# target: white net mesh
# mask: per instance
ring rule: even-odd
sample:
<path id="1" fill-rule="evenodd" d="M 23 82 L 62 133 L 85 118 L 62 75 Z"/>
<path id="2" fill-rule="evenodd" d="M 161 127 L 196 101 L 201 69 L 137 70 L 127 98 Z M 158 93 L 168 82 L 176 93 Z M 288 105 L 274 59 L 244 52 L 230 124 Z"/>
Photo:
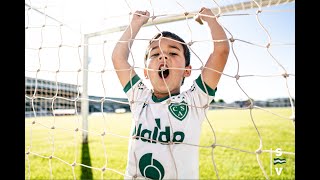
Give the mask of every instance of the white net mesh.
<path id="1" fill-rule="evenodd" d="M 200 179 L 261 179 L 294 178 L 294 115 L 295 111 L 294 98 L 294 30 L 294 15 L 294 1 L 201 1 L 197 2 L 185 1 L 120 1 L 114 4 L 104 1 L 25 1 L 26 61 L 26 172 L 26 179 L 116 179 L 124 177 L 127 157 L 129 139 L 137 140 L 142 137 L 129 134 L 132 116 L 128 114 L 117 114 L 126 111 L 130 111 L 129 105 L 140 101 L 134 99 L 129 103 L 116 75 L 111 58 L 112 50 L 130 21 L 135 10 L 149 10 L 152 19 L 144 26 L 133 40 L 134 44 L 130 50 L 129 63 L 140 77 L 144 77 L 144 53 L 150 39 L 157 33 L 164 30 L 175 32 L 184 39 L 191 52 L 192 75 L 186 79 L 181 91 L 188 90 L 199 75 L 208 57 L 208 49 L 212 49 L 213 42 L 208 31 L 192 19 L 198 12 L 201 7 L 210 7 L 215 14 L 219 14 L 218 22 L 225 28 L 230 44 L 230 53 L 228 61 L 218 86 L 217 99 L 207 107 L 199 107 L 210 109 L 205 117 L 200 144 L 181 143 L 186 145 L 200 147 Z M 147 87 L 151 88 L 150 81 L 142 79 Z M 278 159 L 277 148 L 281 148 L 282 155 Z M 83 107 L 89 109 L 90 116 L 86 115 Z M 140 102 L 153 106 L 154 102 Z M 219 121 L 219 119 L 227 119 L 228 123 Z M 170 147 L 176 146 L 169 141 Z M 273 96 L 285 98 L 275 98 L 270 101 Z M 278 106 L 287 108 L 269 108 Z M 187 104 L 191 109 L 195 106 Z"/>

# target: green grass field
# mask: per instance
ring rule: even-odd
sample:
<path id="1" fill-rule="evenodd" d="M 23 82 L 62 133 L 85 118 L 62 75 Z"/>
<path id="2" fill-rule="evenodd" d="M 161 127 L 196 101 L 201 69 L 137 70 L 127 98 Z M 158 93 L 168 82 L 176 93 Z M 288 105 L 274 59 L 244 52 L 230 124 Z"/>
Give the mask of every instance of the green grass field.
<path id="1" fill-rule="evenodd" d="M 123 179 L 122 175 L 115 172 L 125 173 L 127 154 L 128 138 L 131 122 L 131 113 L 117 114 L 111 113 L 104 116 L 89 116 L 88 123 L 89 130 L 88 141 L 90 143 L 82 145 L 82 132 L 74 129 L 83 127 L 81 117 L 71 116 L 27 118 L 25 121 L 25 151 L 28 152 L 29 147 L 31 147 L 30 154 L 25 156 L 25 175 L 26 179 L 75 179 L 99 179 Z M 251 119 L 250 110 L 210 110 L 207 115 L 215 133 L 215 137 L 212 131 L 206 119 L 202 127 L 201 145 L 205 146 L 209 146 L 214 143 L 214 136 L 217 145 L 212 152 L 212 148 L 200 148 L 200 179 L 218 179 L 214 167 L 212 159 L 214 158 L 218 173 L 220 179 L 266 179 L 259 165 L 255 152 L 259 147 L 259 136 Z M 277 116 L 262 110 L 254 109 L 252 112 L 253 119 L 258 129 L 262 139 L 262 150 L 269 150 L 279 148 L 286 152 L 295 152 L 295 129 L 293 123 L 289 120 Z M 286 159 L 286 163 L 273 165 L 270 161 L 277 157 L 275 153 L 271 154 L 267 152 L 262 153 L 258 156 L 265 171 L 269 179 L 295 179 L 295 154 L 283 154 L 279 157 Z M 267 110 L 288 118 L 291 114 L 291 108 L 273 108 Z M 282 168 L 281 174 L 277 174 L 276 168 Z M 104 131 L 109 132 L 104 137 L 100 136 Z M 108 168 L 104 172 L 100 170 L 105 166 Z M 240 149 L 244 151 L 248 151 L 253 153 L 243 152 L 234 149 Z M 233 149 L 222 147 L 218 145 L 235 148 Z M 31 125 L 34 119 L 36 123 Z M 112 133 L 119 135 L 119 136 L 112 135 Z M 71 165 L 76 162 L 75 166 Z M 51 159 L 47 157 L 54 157 Z"/>

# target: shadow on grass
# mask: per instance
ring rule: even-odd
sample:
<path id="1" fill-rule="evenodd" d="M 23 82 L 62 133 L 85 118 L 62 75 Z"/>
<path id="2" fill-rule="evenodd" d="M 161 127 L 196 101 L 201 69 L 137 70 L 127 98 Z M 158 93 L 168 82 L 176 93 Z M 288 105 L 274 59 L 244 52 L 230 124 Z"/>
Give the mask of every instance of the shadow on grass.
<path id="1" fill-rule="evenodd" d="M 82 152 L 81 163 L 88 166 L 91 166 L 91 162 L 90 157 L 89 147 L 88 143 L 82 143 Z M 91 168 L 87 168 L 83 166 L 81 166 L 81 179 L 84 180 L 91 180 L 93 179 L 92 170 Z"/>

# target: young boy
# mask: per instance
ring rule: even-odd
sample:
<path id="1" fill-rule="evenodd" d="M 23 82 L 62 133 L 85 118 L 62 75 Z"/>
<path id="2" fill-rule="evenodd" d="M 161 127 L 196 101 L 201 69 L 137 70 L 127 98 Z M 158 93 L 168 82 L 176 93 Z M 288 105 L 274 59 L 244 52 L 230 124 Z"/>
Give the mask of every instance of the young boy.
<path id="1" fill-rule="evenodd" d="M 149 11 L 136 11 L 133 16 L 131 23 L 125 31 L 114 49 L 112 56 L 113 63 L 118 77 L 128 97 L 133 115 L 132 128 L 132 138 L 129 143 L 127 168 L 126 169 L 126 178 L 133 178 L 168 179 L 199 179 L 199 156 L 198 147 L 200 139 L 201 124 L 205 118 L 205 114 L 208 110 L 208 106 L 213 99 L 217 88 L 216 88 L 228 58 L 229 50 L 229 45 L 227 37 L 223 29 L 218 23 L 215 18 L 210 18 L 215 15 L 207 8 L 201 8 L 198 19 L 198 23 L 204 21 L 210 29 L 213 40 L 226 40 L 219 42 L 214 42 L 213 50 L 199 76 L 194 82 L 191 88 L 184 92 L 180 93 L 180 88 L 182 85 L 185 77 L 189 77 L 191 73 L 190 54 L 188 47 L 180 37 L 173 33 L 165 31 L 158 34 L 151 40 L 147 50 L 145 61 L 146 67 L 144 71 L 145 79 L 150 79 L 153 89 L 148 89 L 128 62 L 128 57 L 132 44 L 131 40 L 135 38 L 141 27 L 147 22 L 150 17 Z"/>

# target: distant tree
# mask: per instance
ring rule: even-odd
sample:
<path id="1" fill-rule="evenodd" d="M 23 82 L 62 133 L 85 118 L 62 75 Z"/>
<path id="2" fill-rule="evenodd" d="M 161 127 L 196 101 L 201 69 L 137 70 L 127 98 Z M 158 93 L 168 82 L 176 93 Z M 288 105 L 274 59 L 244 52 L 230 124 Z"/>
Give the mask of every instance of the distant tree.
<path id="1" fill-rule="evenodd" d="M 266 107 L 270 107 L 271 105 L 272 104 L 268 101 L 267 100 Z"/>
<path id="2" fill-rule="evenodd" d="M 224 103 L 226 102 L 222 99 L 219 99 L 218 102 L 220 103 Z"/>

